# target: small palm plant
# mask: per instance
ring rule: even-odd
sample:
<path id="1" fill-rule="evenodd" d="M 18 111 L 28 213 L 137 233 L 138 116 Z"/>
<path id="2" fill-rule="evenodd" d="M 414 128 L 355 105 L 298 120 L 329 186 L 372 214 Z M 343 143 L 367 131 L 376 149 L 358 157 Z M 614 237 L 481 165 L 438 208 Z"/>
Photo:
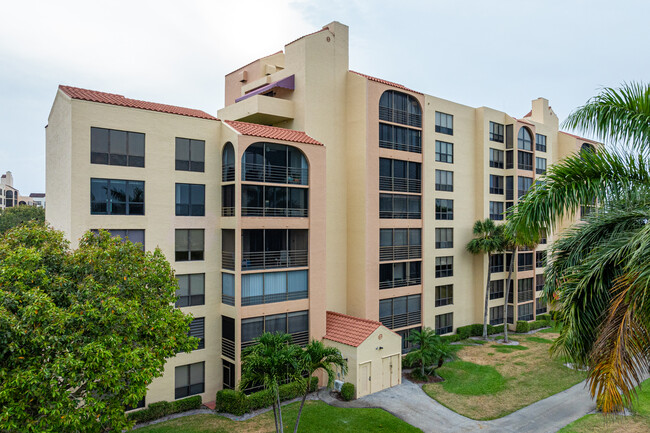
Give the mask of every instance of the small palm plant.
<path id="1" fill-rule="evenodd" d="M 435 371 L 443 365 L 445 359 L 456 359 L 456 354 L 450 344 L 434 332 L 431 328 L 426 327 L 419 331 L 411 331 L 408 340 L 415 347 L 406 355 L 405 360 L 409 365 L 420 365 L 420 378 L 424 380 L 428 378 L 428 374 L 436 375 Z"/>
<path id="2" fill-rule="evenodd" d="M 483 335 L 483 339 L 487 341 L 488 335 L 487 329 L 488 313 L 489 288 L 491 279 L 491 268 L 489 264 L 489 259 L 490 255 L 504 250 L 505 243 L 504 230 L 503 225 L 497 225 L 490 219 L 486 219 L 482 221 L 476 221 L 473 228 L 474 237 L 466 246 L 467 251 L 475 255 L 486 254 L 488 258 L 487 275 L 487 281 L 485 290 L 484 305 Z"/>
<path id="3" fill-rule="evenodd" d="M 342 375 L 347 374 L 348 367 L 346 361 L 339 350 L 333 347 L 327 347 L 321 341 L 312 340 L 301 353 L 301 363 L 302 367 L 307 374 L 305 392 L 302 398 L 294 428 L 294 433 L 297 433 L 301 415 L 306 398 L 310 388 L 311 377 L 316 371 L 321 370 L 327 375 L 328 381 L 328 387 L 332 387 L 336 376 L 335 369 L 339 369 Z"/>
<path id="4" fill-rule="evenodd" d="M 299 362 L 302 350 L 299 346 L 291 343 L 292 339 L 291 335 L 280 333 L 270 333 L 266 332 L 256 339 L 257 343 L 245 350 L 242 357 L 240 389 L 245 389 L 251 386 L 262 384 L 273 396 L 273 406 L 276 429 L 276 433 L 284 432 L 284 427 L 280 402 L 279 386 L 286 381 L 302 380 L 302 366 Z"/>

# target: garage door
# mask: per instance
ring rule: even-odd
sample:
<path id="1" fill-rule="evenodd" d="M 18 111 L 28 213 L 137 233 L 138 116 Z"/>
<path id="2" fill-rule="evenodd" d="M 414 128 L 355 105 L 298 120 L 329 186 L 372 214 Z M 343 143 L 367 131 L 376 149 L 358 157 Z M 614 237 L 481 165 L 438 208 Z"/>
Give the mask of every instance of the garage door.
<path id="1" fill-rule="evenodd" d="M 382 379 L 383 389 L 385 389 L 396 385 L 400 383 L 400 355 L 398 354 L 393 355 L 382 358 Z"/>

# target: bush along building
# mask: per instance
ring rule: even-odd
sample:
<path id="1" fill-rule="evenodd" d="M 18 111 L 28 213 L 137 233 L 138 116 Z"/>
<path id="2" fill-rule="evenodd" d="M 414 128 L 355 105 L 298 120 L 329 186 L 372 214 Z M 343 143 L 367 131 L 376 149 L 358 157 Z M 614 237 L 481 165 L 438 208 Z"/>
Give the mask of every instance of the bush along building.
<path id="1" fill-rule="evenodd" d="M 176 269 L 179 285 L 177 306 L 195 317 L 189 332 L 201 340 L 197 349 L 168 360 L 164 376 L 152 382 L 145 403 L 201 395 L 204 401 L 213 400 L 217 390 L 237 387 L 242 351 L 264 331 L 289 333 L 299 345 L 315 338 L 340 348 L 350 364 L 346 380 L 354 383 L 358 397 L 401 382 L 400 355 L 410 350 L 406 339 L 412 330 L 430 326 L 442 335 L 454 333 L 457 327 L 482 322 L 485 276 L 489 265 L 493 273 L 490 289 L 489 321 L 494 325 L 532 320 L 547 309 L 540 299 L 546 242 L 534 249 L 477 258 L 464 251 L 476 219 L 505 220 L 503 215 L 551 164 L 593 142 L 559 131 L 557 117 L 543 97 L 532 101 L 532 110 L 521 119 L 486 107 L 474 108 L 431 96 L 385 80 L 348 70 L 348 27 L 334 21 L 318 31 L 287 44 L 283 50 L 243 66 L 225 76 L 225 104 L 216 117 L 202 111 L 130 99 L 119 95 L 60 85 L 47 126 L 47 220 L 76 242 L 86 230 L 106 229 L 150 249 L 159 246 Z M 513 291 L 507 312 L 503 308 L 507 264 L 516 259 Z"/>

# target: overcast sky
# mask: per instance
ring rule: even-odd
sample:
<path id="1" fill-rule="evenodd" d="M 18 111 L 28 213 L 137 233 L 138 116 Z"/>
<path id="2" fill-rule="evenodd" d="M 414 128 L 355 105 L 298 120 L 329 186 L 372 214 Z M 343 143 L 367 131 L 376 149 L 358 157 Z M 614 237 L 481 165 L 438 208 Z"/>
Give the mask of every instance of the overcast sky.
<path id="1" fill-rule="evenodd" d="M 647 81 L 650 70 L 650 1 L 551 0 L 432 0 L 426 1 L 340 0 L 152 1 L 80 1 L 62 0 L 36 1 L 22 0 L 3 3 L 0 19 L 0 172 L 13 171 L 16 186 L 24 195 L 45 190 L 45 125 L 59 83 L 120 94 L 131 98 L 201 109 L 215 116 L 223 104 L 224 75 L 253 60 L 279 50 L 289 42 L 334 20 L 350 26 L 350 69 L 404 84 L 413 89 L 474 107 L 489 106 L 519 118 L 529 111 L 531 100 L 541 96 L 548 98 L 560 120 L 604 86 L 615 86 L 625 81 Z"/>

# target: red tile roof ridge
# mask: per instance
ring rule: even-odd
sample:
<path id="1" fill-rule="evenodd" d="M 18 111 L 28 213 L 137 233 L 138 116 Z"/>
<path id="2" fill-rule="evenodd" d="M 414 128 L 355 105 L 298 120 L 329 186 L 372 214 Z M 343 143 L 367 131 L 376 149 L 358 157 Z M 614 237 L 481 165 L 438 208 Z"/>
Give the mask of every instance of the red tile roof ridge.
<path id="1" fill-rule="evenodd" d="M 341 313 L 333 311 L 327 311 L 325 312 L 329 315 L 334 315 L 339 316 L 361 322 L 364 322 L 375 325 L 380 326 L 382 325 L 381 322 L 372 320 L 370 319 L 366 319 Z"/>
<path id="2" fill-rule="evenodd" d="M 531 117 L 532 115 L 532 110 L 530 110 L 527 114 L 523 116 L 524 118 Z"/>
<path id="3" fill-rule="evenodd" d="M 558 131 L 563 134 L 568 135 L 577 139 L 590 142 L 595 144 L 599 144 L 599 143 L 593 140 L 589 139 L 576 135 L 563 131 Z"/>
<path id="4" fill-rule="evenodd" d="M 237 132 L 243 135 L 254 136 L 258 137 L 306 144 L 323 145 L 322 143 L 309 136 L 305 132 L 289 129 L 240 121 L 224 120 L 225 123 Z"/>
<path id="5" fill-rule="evenodd" d="M 318 30 L 302 36 L 284 45 L 286 46 L 290 45 L 304 38 L 321 32 L 327 30 L 329 31 L 329 27 L 328 26 L 324 26 L 324 27 L 319 30 Z"/>
<path id="6" fill-rule="evenodd" d="M 519 122 L 524 123 L 529 125 L 534 126 L 534 124 L 522 118 L 522 119 L 513 118 Z"/>
<path id="7" fill-rule="evenodd" d="M 422 95 L 423 95 L 423 93 L 406 87 L 400 84 L 389 81 L 358 72 L 356 71 L 350 70 L 349 72 L 353 73 L 366 78 L 372 81 L 378 82 L 386 85 L 404 90 Z"/>
<path id="8" fill-rule="evenodd" d="M 203 111 L 189 108 L 138 100 L 127 98 L 122 95 L 97 91 L 64 85 L 59 85 L 59 89 L 73 99 L 82 100 L 113 105 L 159 112 L 211 120 L 220 120 L 215 117 Z"/>

